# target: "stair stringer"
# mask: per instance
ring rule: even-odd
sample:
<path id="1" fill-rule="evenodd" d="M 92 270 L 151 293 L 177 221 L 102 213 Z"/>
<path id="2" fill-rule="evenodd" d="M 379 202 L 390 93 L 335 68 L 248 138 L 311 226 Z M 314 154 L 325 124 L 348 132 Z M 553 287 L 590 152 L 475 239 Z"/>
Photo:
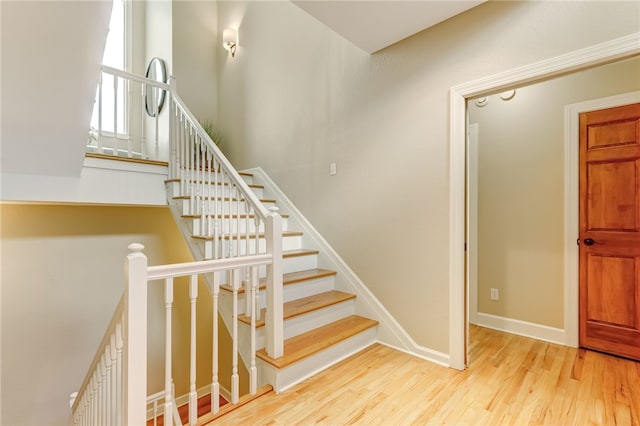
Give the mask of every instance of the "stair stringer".
<path id="1" fill-rule="evenodd" d="M 305 247 L 320 250 L 320 262 L 323 267 L 337 271 L 336 284 L 336 289 L 356 294 L 356 314 L 364 316 L 379 321 L 377 336 L 377 341 L 382 344 L 443 366 L 449 366 L 449 355 L 420 345 L 411 337 L 360 279 L 355 273 L 278 187 L 262 168 L 258 167 L 242 171 L 253 174 L 253 182 L 264 186 L 264 194 L 271 198 L 275 198 L 280 209 L 280 213 L 289 213 L 289 228 L 297 229 L 304 232 Z"/>

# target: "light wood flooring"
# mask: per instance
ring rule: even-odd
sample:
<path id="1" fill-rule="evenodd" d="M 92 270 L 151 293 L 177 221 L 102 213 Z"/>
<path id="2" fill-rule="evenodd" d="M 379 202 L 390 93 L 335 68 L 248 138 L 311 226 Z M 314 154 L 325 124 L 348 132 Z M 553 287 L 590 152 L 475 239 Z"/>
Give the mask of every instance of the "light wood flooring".
<path id="1" fill-rule="evenodd" d="M 640 425 L 640 363 L 595 352 L 561 346 L 472 326 L 470 352 L 471 366 L 463 372 L 443 367 L 377 344 L 323 372 L 280 394 L 271 393 L 216 420 L 215 424 L 234 425 L 286 425 L 309 424 L 342 425 L 350 424 L 373 425 L 445 424 L 454 425 L 522 425 L 535 424 L 558 425 Z"/>

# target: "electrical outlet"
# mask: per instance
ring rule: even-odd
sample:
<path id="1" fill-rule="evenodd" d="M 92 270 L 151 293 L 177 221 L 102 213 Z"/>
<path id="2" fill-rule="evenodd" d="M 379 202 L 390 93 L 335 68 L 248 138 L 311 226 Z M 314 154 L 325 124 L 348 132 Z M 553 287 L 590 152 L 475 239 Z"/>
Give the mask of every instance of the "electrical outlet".
<path id="1" fill-rule="evenodd" d="M 337 173 L 337 166 L 335 162 L 334 163 L 330 163 L 330 175 L 336 175 Z"/>
<path id="2" fill-rule="evenodd" d="M 490 291 L 490 299 L 495 301 L 499 300 L 499 289 L 495 288 L 491 288 Z"/>

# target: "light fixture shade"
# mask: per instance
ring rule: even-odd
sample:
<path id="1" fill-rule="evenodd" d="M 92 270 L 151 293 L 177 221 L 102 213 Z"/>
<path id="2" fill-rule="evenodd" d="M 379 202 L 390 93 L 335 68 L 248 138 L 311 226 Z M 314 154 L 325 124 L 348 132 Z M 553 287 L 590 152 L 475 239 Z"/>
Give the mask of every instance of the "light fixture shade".
<path id="1" fill-rule="evenodd" d="M 227 50 L 231 52 L 232 56 L 236 55 L 235 54 L 235 50 L 238 42 L 238 33 L 236 29 L 228 28 L 223 30 L 223 47 Z"/>

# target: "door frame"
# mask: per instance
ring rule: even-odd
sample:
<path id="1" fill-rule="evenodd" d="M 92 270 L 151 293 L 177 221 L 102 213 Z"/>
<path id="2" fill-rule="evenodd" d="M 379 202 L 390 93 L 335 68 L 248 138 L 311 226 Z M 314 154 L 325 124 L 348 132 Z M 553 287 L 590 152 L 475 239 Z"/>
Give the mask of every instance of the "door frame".
<path id="1" fill-rule="evenodd" d="M 559 75 L 634 56 L 640 54 L 640 33 L 635 33 L 598 44 L 562 55 L 477 80 L 454 86 L 450 89 L 450 121 L 449 144 L 450 148 L 449 205 L 450 220 L 449 225 L 449 363 L 450 367 L 461 370 L 465 369 L 466 349 L 467 306 L 465 302 L 466 293 L 465 266 L 466 255 L 464 248 L 466 231 L 465 222 L 466 145 L 467 125 L 466 100 L 472 97 L 486 95 L 529 83 L 546 79 Z"/>

